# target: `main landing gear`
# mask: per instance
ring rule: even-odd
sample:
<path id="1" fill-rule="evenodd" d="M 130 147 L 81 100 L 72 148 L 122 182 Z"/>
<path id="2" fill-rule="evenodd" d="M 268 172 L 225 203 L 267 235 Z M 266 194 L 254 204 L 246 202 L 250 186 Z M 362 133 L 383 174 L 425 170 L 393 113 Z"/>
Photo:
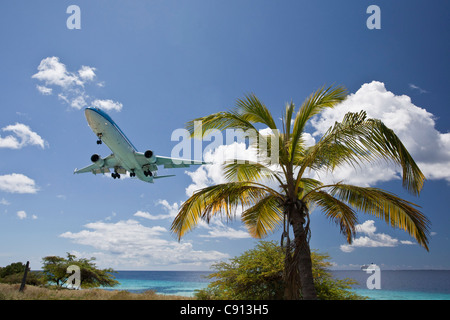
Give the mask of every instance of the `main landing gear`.
<path id="1" fill-rule="evenodd" d="M 116 172 L 112 173 L 111 175 L 114 179 L 118 178 L 116 179 L 120 179 L 120 174 Z"/>
<path id="2" fill-rule="evenodd" d="M 130 173 L 130 177 L 135 177 L 136 175 L 133 169 Z"/>
<path id="3" fill-rule="evenodd" d="M 148 171 L 144 171 L 144 175 L 147 177 L 150 176 L 150 177 L 154 175 L 152 173 L 149 169 Z"/>

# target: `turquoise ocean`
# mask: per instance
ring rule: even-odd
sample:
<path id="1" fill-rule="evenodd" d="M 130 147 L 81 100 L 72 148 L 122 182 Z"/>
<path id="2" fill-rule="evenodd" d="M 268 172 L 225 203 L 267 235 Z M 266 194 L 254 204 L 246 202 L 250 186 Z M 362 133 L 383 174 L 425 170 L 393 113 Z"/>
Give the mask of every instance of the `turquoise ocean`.
<path id="1" fill-rule="evenodd" d="M 367 289 L 366 282 L 370 275 L 361 270 L 350 270 L 348 271 L 332 271 L 333 276 L 338 279 L 349 278 L 355 280 L 359 283 L 353 286 L 353 291 L 370 299 L 379 300 L 450 300 L 450 270 L 381 270 L 381 289 Z M 206 277 L 211 273 L 207 271 L 119 271 L 114 275 L 120 284 L 112 289 L 117 290 L 126 290 L 130 292 L 142 292 L 148 290 L 153 290 L 160 294 L 178 295 L 192 297 L 196 290 L 205 289 L 211 280 Z"/>

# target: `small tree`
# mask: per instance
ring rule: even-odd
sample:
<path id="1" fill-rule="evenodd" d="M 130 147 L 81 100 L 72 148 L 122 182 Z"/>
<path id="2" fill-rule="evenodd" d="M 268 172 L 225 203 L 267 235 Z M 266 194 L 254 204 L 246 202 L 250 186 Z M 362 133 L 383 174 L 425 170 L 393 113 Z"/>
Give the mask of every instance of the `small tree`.
<path id="1" fill-rule="evenodd" d="M 5 283 L 14 284 L 21 283 L 26 265 L 21 262 L 16 262 L 4 267 L 0 267 L 0 283 Z M 26 284 L 31 285 L 39 286 L 44 284 L 45 280 L 42 275 L 41 271 L 30 271 L 26 279 Z"/>
<path id="2" fill-rule="evenodd" d="M 47 281 L 55 284 L 59 287 L 63 287 L 71 274 L 67 273 L 67 268 L 72 265 L 75 265 L 79 267 L 81 272 L 80 276 L 81 288 L 89 288 L 101 286 L 112 287 L 119 283 L 112 274 L 116 271 L 110 268 L 106 269 L 98 269 L 94 262 L 95 258 L 88 259 L 84 258 L 76 259 L 76 256 L 69 253 L 67 253 L 67 259 L 56 256 L 48 256 L 43 258 L 43 271 Z"/>
<path id="3" fill-rule="evenodd" d="M 218 262 L 211 267 L 217 271 L 209 275 L 209 279 L 214 279 L 206 289 L 201 290 L 196 293 L 196 298 L 206 300 L 210 299 L 251 300 L 274 300 L 283 299 L 284 293 L 286 287 L 283 279 L 284 267 L 285 251 L 273 241 L 260 241 L 255 248 L 247 251 L 241 255 L 230 260 L 230 262 Z M 348 290 L 355 281 L 348 279 L 340 280 L 334 279 L 327 269 L 331 266 L 328 255 L 319 253 L 312 251 L 313 274 L 319 299 L 328 300 L 351 300 L 363 298 Z"/>
<path id="4" fill-rule="evenodd" d="M 14 262 L 16 263 L 12 263 L 6 267 L 0 268 L 0 278 L 3 278 L 14 274 L 21 273 L 23 274 L 25 268 L 25 264 L 24 264 L 21 262 Z"/>

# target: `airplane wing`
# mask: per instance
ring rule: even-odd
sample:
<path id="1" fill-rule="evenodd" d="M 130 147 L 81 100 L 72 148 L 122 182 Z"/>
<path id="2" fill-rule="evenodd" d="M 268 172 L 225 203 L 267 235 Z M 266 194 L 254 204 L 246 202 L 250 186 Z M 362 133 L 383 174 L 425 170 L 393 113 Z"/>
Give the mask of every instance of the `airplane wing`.
<path id="1" fill-rule="evenodd" d="M 107 158 L 100 159 L 100 163 L 94 163 L 81 169 L 75 169 L 74 174 L 77 173 L 82 173 L 91 172 L 95 174 L 104 173 L 108 173 L 110 172 L 109 168 L 118 168 L 117 172 L 121 173 L 125 173 L 127 171 L 119 165 L 119 163 L 115 157 L 114 154 L 112 154 L 106 157 Z M 101 166 L 99 165 L 102 164 Z"/>
<path id="2" fill-rule="evenodd" d="M 150 159 L 146 158 L 144 154 L 145 153 L 137 152 L 135 154 L 136 159 L 141 166 L 143 166 L 149 164 L 163 165 L 165 169 L 166 168 L 185 168 L 190 166 L 191 165 L 196 165 L 207 164 L 206 162 L 193 160 L 182 159 L 159 156 L 155 157 L 156 161 L 154 162 L 150 162 Z"/>
<path id="3" fill-rule="evenodd" d="M 153 176 L 153 179 L 157 179 L 171 177 L 176 176 L 174 175 L 164 175 L 162 176 Z"/>

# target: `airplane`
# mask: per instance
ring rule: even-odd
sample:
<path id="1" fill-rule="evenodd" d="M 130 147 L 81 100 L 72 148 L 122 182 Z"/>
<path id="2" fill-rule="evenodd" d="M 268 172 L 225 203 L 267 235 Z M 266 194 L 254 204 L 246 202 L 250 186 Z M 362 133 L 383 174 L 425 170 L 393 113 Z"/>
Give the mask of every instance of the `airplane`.
<path id="1" fill-rule="evenodd" d="M 171 177 L 176 175 L 171 175 L 157 176 L 158 165 L 162 165 L 166 168 L 184 168 L 193 165 L 207 164 L 206 162 L 200 161 L 181 159 L 159 156 L 155 155 L 152 150 L 148 150 L 142 153 L 138 151 L 118 126 L 107 113 L 96 107 L 89 107 L 85 109 L 85 114 L 88 124 L 98 138 L 97 144 L 105 143 L 113 153 L 104 158 L 95 153 L 91 157 L 92 164 L 81 169 L 75 169 L 74 174 L 90 172 L 94 174 L 104 173 L 109 173 L 111 168 L 115 171 L 110 175 L 115 179 L 120 179 L 120 175 L 129 172 L 129 177 L 136 177 L 145 182 L 153 183 L 155 179 Z"/>

